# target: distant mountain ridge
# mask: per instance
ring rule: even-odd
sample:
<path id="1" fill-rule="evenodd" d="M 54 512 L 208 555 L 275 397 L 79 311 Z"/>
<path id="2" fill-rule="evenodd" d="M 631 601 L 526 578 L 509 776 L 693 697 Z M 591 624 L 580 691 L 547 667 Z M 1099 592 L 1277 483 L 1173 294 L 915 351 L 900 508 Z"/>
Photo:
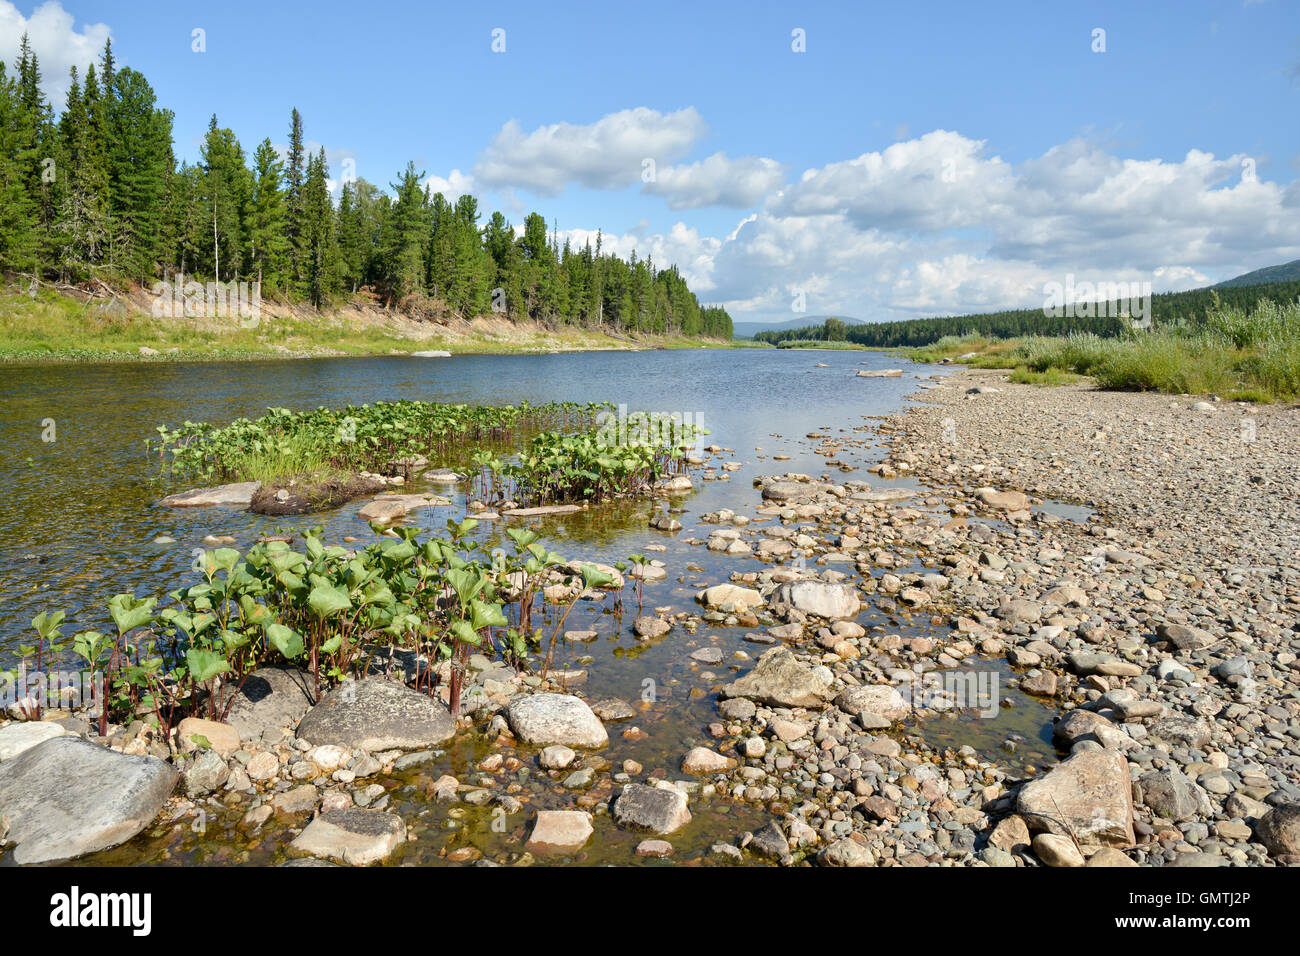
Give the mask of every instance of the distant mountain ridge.
<path id="1" fill-rule="evenodd" d="M 1288 282 L 1300 280 L 1300 258 L 1290 262 L 1266 267 L 1249 272 L 1216 284 L 1211 288 L 1225 288 L 1258 285 L 1279 282 Z"/>

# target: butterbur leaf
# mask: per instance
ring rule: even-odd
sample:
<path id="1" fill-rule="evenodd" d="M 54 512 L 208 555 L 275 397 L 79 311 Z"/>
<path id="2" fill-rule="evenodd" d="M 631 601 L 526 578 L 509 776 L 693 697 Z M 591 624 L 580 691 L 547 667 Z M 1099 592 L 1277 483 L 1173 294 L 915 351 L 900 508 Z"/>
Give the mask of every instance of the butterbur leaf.
<path id="1" fill-rule="evenodd" d="M 471 605 L 472 611 L 472 625 L 475 630 L 491 626 L 507 626 L 509 622 L 503 614 L 500 606 L 496 604 L 490 604 L 482 601 L 474 600 Z"/>
<path id="2" fill-rule="evenodd" d="M 348 594 L 342 590 L 327 584 L 318 584 L 312 590 L 308 598 L 308 602 L 318 617 L 324 618 L 352 607 Z"/>
<path id="3" fill-rule="evenodd" d="M 214 574 L 216 570 L 222 570 L 230 574 L 240 557 L 240 551 L 230 548 L 221 548 L 205 552 L 204 563 L 208 575 Z"/>
<path id="4" fill-rule="evenodd" d="M 458 641 L 475 646 L 481 644 L 481 638 L 468 621 L 458 620 L 452 623 L 451 628 L 452 633 Z"/>
<path id="5" fill-rule="evenodd" d="M 300 635 L 285 625 L 274 623 L 266 626 L 264 630 L 268 641 L 283 657 L 292 661 L 302 655 L 304 648 L 304 642 Z"/>
<path id="6" fill-rule="evenodd" d="M 599 569 L 594 565 L 585 563 L 580 566 L 585 587 L 590 588 L 599 588 L 613 584 L 614 579 L 612 575 Z"/>
<path id="7" fill-rule="evenodd" d="M 230 666 L 223 655 L 213 650 L 192 648 L 185 655 L 191 676 L 197 683 L 205 683 L 220 674 L 231 670 Z"/>
<path id="8" fill-rule="evenodd" d="M 108 601 L 109 612 L 122 635 L 148 622 L 156 599 L 152 597 L 137 600 L 132 594 L 118 594 Z"/>

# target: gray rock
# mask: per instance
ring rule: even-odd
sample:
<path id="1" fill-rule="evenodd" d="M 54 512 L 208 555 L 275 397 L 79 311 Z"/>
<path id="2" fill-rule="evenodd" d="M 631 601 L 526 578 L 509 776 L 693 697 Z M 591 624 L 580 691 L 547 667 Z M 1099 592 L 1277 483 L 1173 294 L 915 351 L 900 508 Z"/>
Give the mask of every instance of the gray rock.
<path id="1" fill-rule="evenodd" d="M 1273 807 L 1258 820 L 1255 829 L 1256 838 L 1275 856 L 1288 855 L 1300 855 L 1300 804 L 1291 803 Z"/>
<path id="2" fill-rule="evenodd" d="M 328 694 L 303 719 L 297 728 L 297 736 L 315 745 L 329 744 L 375 752 L 386 750 L 420 750 L 443 742 L 455 735 L 456 722 L 441 702 L 398 683 L 380 678 L 366 678 L 358 681 L 346 681 Z"/>
<path id="3" fill-rule="evenodd" d="M 813 487 L 804 483 L 792 481 L 777 481 L 766 485 L 762 491 L 762 497 L 767 500 L 784 501 L 795 499 L 812 493 Z"/>
<path id="4" fill-rule="evenodd" d="M 1215 639 L 1210 633 L 1202 629 L 1179 624 L 1158 624 L 1156 631 L 1158 637 L 1171 643 L 1180 650 L 1196 650 L 1201 649 L 1214 643 Z"/>
<path id="5" fill-rule="evenodd" d="M 379 810 L 347 808 L 328 811 L 317 816 L 290 844 L 291 851 L 359 866 L 363 866 L 386 859 L 407 839 L 405 823 L 395 814 Z"/>
<path id="6" fill-rule="evenodd" d="M 831 621 L 845 620 L 855 618 L 860 608 L 858 591 L 849 585 L 807 580 L 781 584 L 774 593 L 770 603 L 790 605 L 807 614 L 812 614 Z"/>
<path id="7" fill-rule="evenodd" d="M 1144 803 L 1159 815 L 1175 823 L 1192 820 L 1199 816 L 1209 816 L 1214 812 L 1207 795 L 1197 784 L 1175 767 L 1146 772 L 1139 777 Z"/>
<path id="8" fill-rule="evenodd" d="M 787 647 L 774 647 L 761 655 L 754 669 L 721 689 L 721 696 L 728 698 L 741 697 L 775 706 L 823 708 L 834 695 L 831 686 L 820 678 L 809 668 L 800 663 Z"/>
<path id="9" fill-rule="evenodd" d="M 10 760 L 27 750 L 49 739 L 65 735 L 68 731 L 58 723 L 51 721 L 28 721 L 14 723 L 0 729 L 0 761 Z"/>
<path id="10" fill-rule="evenodd" d="M 626 784 L 620 794 L 613 803 L 612 810 L 615 821 L 624 827 L 664 834 L 672 833 L 689 823 L 691 819 L 686 797 L 679 791 L 662 787 L 653 787 L 640 784 Z"/>
<path id="11" fill-rule="evenodd" d="M 291 730 L 296 727 L 315 701 L 315 683 L 311 675 L 299 669 L 290 667 L 262 667 L 250 673 L 235 694 L 225 721 L 237 729 L 242 740 L 252 742 L 261 739 L 278 742 L 284 730 Z"/>
<path id="12" fill-rule="evenodd" d="M 221 787 L 229 777 L 229 768 L 225 760 L 216 752 L 209 750 L 200 754 L 183 773 L 186 794 L 192 798 L 204 795 Z"/>
<path id="13" fill-rule="evenodd" d="M 40 863 L 74 858 L 121 844 L 137 834 L 155 818 L 180 778 L 176 770 L 160 759 L 119 754 L 69 734 L 48 740 L 0 765 L 0 814 L 9 819 L 9 841 L 16 844 L 12 858 L 19 864 Z"/>
<path id="14" fill-rule="evenodd" d="M 574 696 L 550 693 L 514 698 L 507 708 L 507 718 L 514 734 L 523 742 L 539 746 L 561 745 L 591 749 L 604 747 L 608 742 L 608 735 L 603 724 L 584 701 Z"/>
<path id="15" fill-rule="evenodd" d="M 1209 728 L 1203 721 L 1180 717 L 1167 717 L 1155 721 L 1148 725 L 1148 735 L 1165 741 L 1170 744 L 1183 746 L 1194 749 L 1201 749 L 1209 743 L 1211 736 Z"/>
<path id="16" fill-rule="evenodd" d="M 752 839 L 747 848 L 758 856 L 784 863 L 790 861 L 792 857 L 787 838 L 775 821 L 771 821 L 765 826 L 754 833 Z"/>
<path id="17" fill-rule="evenodd" d="M 172 507 L 219 506 L 249 506 L 253 496 L 260 487 L 261 482 L 253 481 L 227 484 L 210 488 L 194 489 L 164 497 L 158 503 L 163 506 Z"/>

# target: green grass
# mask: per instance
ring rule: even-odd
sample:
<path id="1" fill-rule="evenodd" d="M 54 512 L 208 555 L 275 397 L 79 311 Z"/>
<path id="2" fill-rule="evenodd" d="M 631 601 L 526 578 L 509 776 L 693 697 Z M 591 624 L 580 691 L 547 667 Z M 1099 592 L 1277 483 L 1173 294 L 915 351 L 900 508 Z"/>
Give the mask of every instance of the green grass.
<path id="1" fill-rule="evenodd" d="M 956 359 L 977 368 L 1013 368 L 1011 382 L 1035 384 L 1063 384 L 1090 377 L 1102 388 L 1181 394 L 1216 394 L 1235 400 L 1262 402 L 1288 401 L 1300 398 L 1300 301 L 1283 305 L 1262 299 L 1253 310 L 1221 305 L 1194 327 L 1165 326 L 1150 330 L 1136 330 L 1118 338 L 1104 338 L 1091 333 L 999 340 L 976 335 L 944 337 L 925 347 L 896 351 L 922 363 Z"/>
<path id="2" fill-rule="evenodd" d="M 1032 370 L 1024 366 L 1018 366 L 1008 378 L 1012 383 L 1051 386 L 1071 384 L 1087 380 L 1085 376 L 1055 368 L 1051 368 L 1041 371 Z"/>
<path id="3" fill-rule="evenodd" d="M 600 331 L 568 326 L 552 329 L 531 325 L 514 327 L 506 337 L 484 334 L 416 337 L 404 335 L 398 326 L 337 312 L 303 317 L 266 317 L 253 328 L 244 328 L 237 319 L 158 318 L 124 306 L 107 309 L 102 302 L 82 303 L 68 295 L 42 288 L 34 298 L 22 293 L 0 294 L 0 362 L 98 362 L 177 361 L 403 353 L 419 350 L 443 349 L 457 353 L 533 353 L 560 350 L 727 347 L 730 343 L 678 335 L 631 337 L 608 335 Z M 141 347 L 156 350 L 158 355 L 141 355 Z"/>

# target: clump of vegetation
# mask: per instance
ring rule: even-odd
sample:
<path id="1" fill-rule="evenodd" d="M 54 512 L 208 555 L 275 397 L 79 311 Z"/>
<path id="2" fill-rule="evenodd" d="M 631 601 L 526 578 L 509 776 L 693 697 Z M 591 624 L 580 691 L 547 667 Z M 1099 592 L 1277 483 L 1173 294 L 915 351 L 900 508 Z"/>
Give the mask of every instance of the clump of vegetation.
<path id="1" fill-rule="evenodd" d="M 612 576 L 587 563 L 574 575 L 559 572 L 565 559 L 546 549 L 529 529 L 510 529 L 513 551 L 489 550 L 469 537 L 478 521 L 447 522 L 447 536 L 420 539 L 421 529 L 403 528 L 356 552 L 323 544 L 317 528 L 307 534 L 302 552 L 274 539 L 243 552 L 226 548 L 206 552 L 196 563 L 200 581 L 170 592 L 171 603 L 158 610 L 156 598 L 121 594 L 107 602 L 118 633 L 78 632 L 69 642 L 92 674 L 102 675 L 100 726 L 147 710 L 167 732 L 180 718 L 197 713 L 221 720 L 249 673 L 264 664 L 289 663 L 307 668 L 320 689 L 369 672 L 372 659 L 387 648 L 407 648 L 431 663 L 444 662 L 437 686 L 446 685 L 452 713 L 457 713 L 469 654 L 477 651 L 523 669 L 529 650 L 545 637 L 533 624 L 541 583 L 566 581 L 571 600 L 555 627 L 552 646 L 568 612 L 585 589 L 611 587 Z M 62 610 L 39 615 L 32 623 L 46 652 L 61 649 Z M 435 691 L 433 671 L 425 668 L 422 689 Z"/>
<path id="2" fill-rule="evenodd" d="M 436 461 L 467 466 L 481 497 L 492 504 L 509 500 L 535 505 L 580 501 L 596 502 L 643 493 L 661 478 L 686 469 L 686 450 L 700 430 L 665 416 L 632 415 L 632 427 L 607 423 L 609 403 L 556 403 L 482 407 L 401 401 L 298 413 L 277 407 L 258 419 L 239 419 L 224 427 L 188 421 L 176 429 L 158 426 L 159 438 L 146 444 L 164 459 L 164 467 L 173 473 L 203 481 L 259 480 L 267 485 L 295 476 L 311 476 L 315 482 L 362 472 L 400 475 L 409 480 L 421 462 Z"/>
<path id="3" fill-rule="evenodd" d="M 612 436 L 603 428 L 574 435 L 551 431 L 537 435 L 513 463 L 491 456 L 475 456 L 478 469 L 475 480 L 482 498 L 492 503 L 511 500 L 535 505 L 579 501 L 599 502 L 613 498 L 634 496 L 645 492 L 660 478 L 686 469 L 686 449 L 699 430 L 695 427 L 668 420 L 662 426 L 650 429 L 637 436 Z"/>
<path id="4" fill-rule="evenodd" d="M 549 403 L 540 405 L 472 406 L 400 401 L 300 412 L 274 407 L 258 419 L 242 418 L 222 427 L 188 421 L 176 429 L 158 426 L 159 438 L 146 445 L 159 453 L 172 473 L 205 481 L 252 480 L 270 481 L 294 475 L 369 471 L 389 474 L 397 464 L 410 477 L 411 461 L 423 458 L 445 460 L 459 456 L 465 445 L 507 442 L 546 428 L 577 429 L 590 426 L 606 403 Z"/>

